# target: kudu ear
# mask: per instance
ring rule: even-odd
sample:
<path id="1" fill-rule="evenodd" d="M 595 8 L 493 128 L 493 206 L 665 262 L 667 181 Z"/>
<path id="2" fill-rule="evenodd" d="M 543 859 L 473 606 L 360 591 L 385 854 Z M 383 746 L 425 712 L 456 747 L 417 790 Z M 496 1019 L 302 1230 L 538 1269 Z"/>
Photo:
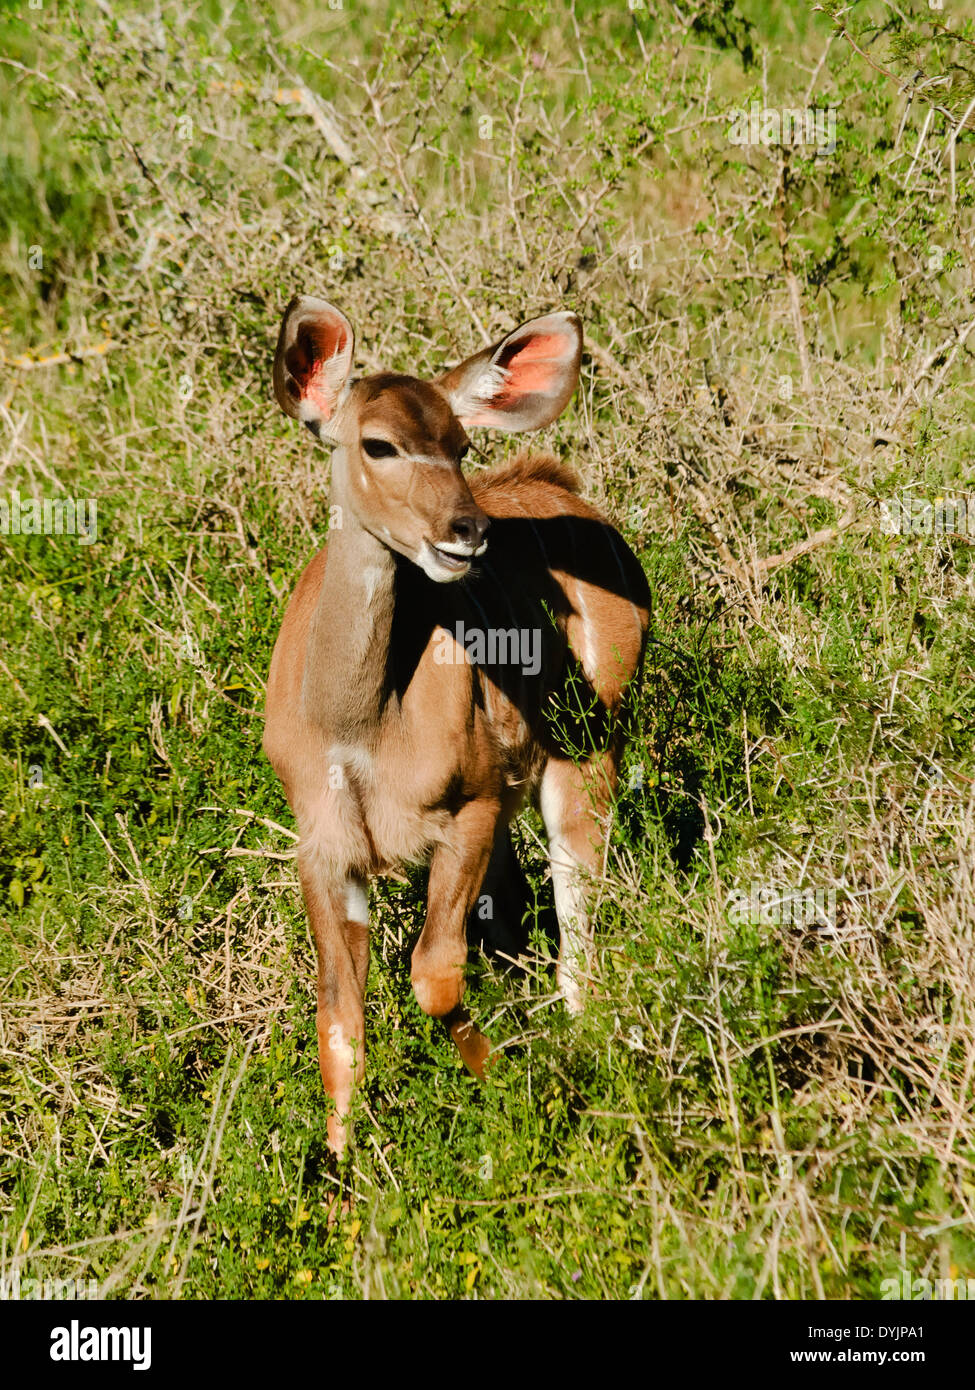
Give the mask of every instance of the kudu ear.
<path id="1" fill-rule="evenodd" d="M 556 312 L 530 321 L 515 329 L 498 343 L 479 352 L 443 375 L 437 383 L 446 393 L 456 416 L 465 427 L 490 427 L 505 431 L 537 430 L 557 419 L 577 385 L 582 353 L 582 330 L 579 318 L 572 312 Z"/>
<path id="2" fill-rule="evenodd" d="M 276 398 L 285 414 L 304 422 L 318 437 L 327 437 L 326 423 L 334 414 L 351 369 L 354 349 L 354 330 L 345 315 L 329 302 L 315 297 L 298 295 L 292 299 L 283 317 L 274 360 L 273 381 Z"/>

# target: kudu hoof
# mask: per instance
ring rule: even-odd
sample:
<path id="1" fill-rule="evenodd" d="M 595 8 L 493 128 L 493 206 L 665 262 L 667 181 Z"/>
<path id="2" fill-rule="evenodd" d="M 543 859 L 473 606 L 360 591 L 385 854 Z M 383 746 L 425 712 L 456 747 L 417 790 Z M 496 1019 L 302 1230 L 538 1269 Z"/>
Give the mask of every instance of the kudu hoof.
<path id="1" fill-rule="evenodd" d="M 465 1009 L 459 1006 L 445 1017 L 444 1021 L 465 1065 L 471 1073 L 481 1080 L 485 1080 L 485 1074 L 496 1061 L 496 1056 L 492 1054 L 492 1045 L 489 1038 L 478 1030 Z"/>

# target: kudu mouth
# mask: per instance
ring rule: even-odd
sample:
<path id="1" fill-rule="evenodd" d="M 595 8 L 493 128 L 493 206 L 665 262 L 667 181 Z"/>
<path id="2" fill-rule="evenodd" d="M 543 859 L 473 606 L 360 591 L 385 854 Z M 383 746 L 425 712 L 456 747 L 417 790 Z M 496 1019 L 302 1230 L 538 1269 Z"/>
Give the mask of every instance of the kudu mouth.
<path id="1" fill-rule="evenodd" d="M 489 543 L 483 538 L 475 545 L 458 542 L 436 542 L 424 537 L 417 562 L 428 576 L 438 582 L 448 582 L 452 579 L 459 579 L 468 573 L 474 561 L 485 553 Z"/>
<path id="2" fill-rule="evenodd" d="M 454 568 L 458 573 L 468 571 L 472 561 L 485 553 L 488 545 L 487 540 L 483 540 L 476 548 L 448 543 L 439 543 L 427 542 L 439 560 L 449 569 Z"/>
<path id="3" fill-rule="evenodd" d="M 450 538 L 435 541 L 429 536 L 424 536 L 418 561 L 427 576 L 438 582 L 447 582 L 452 579 L 459 579 L 468 573 L 474 560 L 484 554 L 488 545 L 486 534 L 490 525 L 490 520 L 471 498 L 465 512 L 455 516 L 449 525 Z"/>

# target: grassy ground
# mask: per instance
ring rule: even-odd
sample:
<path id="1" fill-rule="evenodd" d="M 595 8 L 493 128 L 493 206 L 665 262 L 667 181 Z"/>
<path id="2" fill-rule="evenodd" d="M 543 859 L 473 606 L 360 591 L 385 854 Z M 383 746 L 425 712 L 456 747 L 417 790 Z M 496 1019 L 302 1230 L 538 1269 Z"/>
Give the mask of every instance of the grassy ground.
<path id="1" fill-rule="evenodd" d="M 150 19 L 140 5 L 52 4 L 2 13 L 2 91 L 0 498 L 95 498 L 98 537 L 1 534 L 0 1277 L 95 1279 L 106 1295 L 174 1297 L 872 1298 L 890 1275 L 975 1276 L 973 576 L 968 535 L 885 535 L 880 500 L 966 496 L 971 486 L 972 132 L 962 126 L 975 36 L 958 15 L 855 5 L 841 23 L 797 5 L 734 4 L 492 7 L 281 4 L 263 7 L 172 0 Z M 367 1023 L 369 1076 L 358 1102 L 355 1151 L 340 1168 L 327 1156 L 314 1033 L 313 954 L 295 877 L 293 820 L 260 749 L 263 680 L 286 595 L 327 528 L 327 455 L 281 417 L 270 394 L 270 360 L 282 305 L 298 289 L 332 297 L 357 324 L 361 367 L 434 372 L 531 315 L 562 304 L 582 314 L 589 344 L 578 397 L 542 442 L 571 458 L 643 560 L 654 598 L 648 662 L 600 906 L 599 1001 L 574 1024 L 557 1003 L 545 932 L 523 977 L 476 963 L 470 1003 L 507 1056 L 481 1087 L 412 999 L 407 960 L 421 920 L 423 879 L 378 886 Z M 835 104 L 836 152 L 729 143 L 729 112 L 755 101 L 772 108 Z M 537 822 L 527 814 L 517 831 L 542 914 L 551 900 Z M 908 101 L 897 81 L 932 64 L 946 78 Z M 817 912 L 772 910 L 771 898 L 800 894 Z"/>

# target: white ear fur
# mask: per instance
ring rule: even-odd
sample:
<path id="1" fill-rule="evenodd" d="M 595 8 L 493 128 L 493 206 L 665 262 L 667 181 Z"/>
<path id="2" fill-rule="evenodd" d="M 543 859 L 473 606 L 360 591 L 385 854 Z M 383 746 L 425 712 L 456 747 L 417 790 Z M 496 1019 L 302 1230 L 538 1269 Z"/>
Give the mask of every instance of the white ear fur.
<path id="1" fill-rule="evenodd" d="M 450 395 L 451 403 L 455 413 L 462 422 L 471 418 L 498 396 L 506 384 L 509 374 L 505 368 L 495 361 L 488 361 L 481 370 L 469 374 Z"/>
<path id="2" fill-rule="evenodd" d="M 562 412 L 577 384 L 582 352 L 582 328 L 575 313 L 561 311 L 538 318 L 519 326 L 498 343 L 472 356 L 442 376 L 438 384 L 445 390 L 455 414 L 466 427 L 484 426 L 507 431 L 534 430 L 550 423 Z"/>
<path id="3" fill-rule="evenodd" d="M 320 438 L 328 438 L 326 423 L 333 418 L 346 390 L 354 353 L 354 330 L 345 315 L 328 301 L 310 296 L 294 296 L 283 317 L 274 360 L 273 377 L 275 395 L 283 411 L 290 416 L 301 421 Z"/>

